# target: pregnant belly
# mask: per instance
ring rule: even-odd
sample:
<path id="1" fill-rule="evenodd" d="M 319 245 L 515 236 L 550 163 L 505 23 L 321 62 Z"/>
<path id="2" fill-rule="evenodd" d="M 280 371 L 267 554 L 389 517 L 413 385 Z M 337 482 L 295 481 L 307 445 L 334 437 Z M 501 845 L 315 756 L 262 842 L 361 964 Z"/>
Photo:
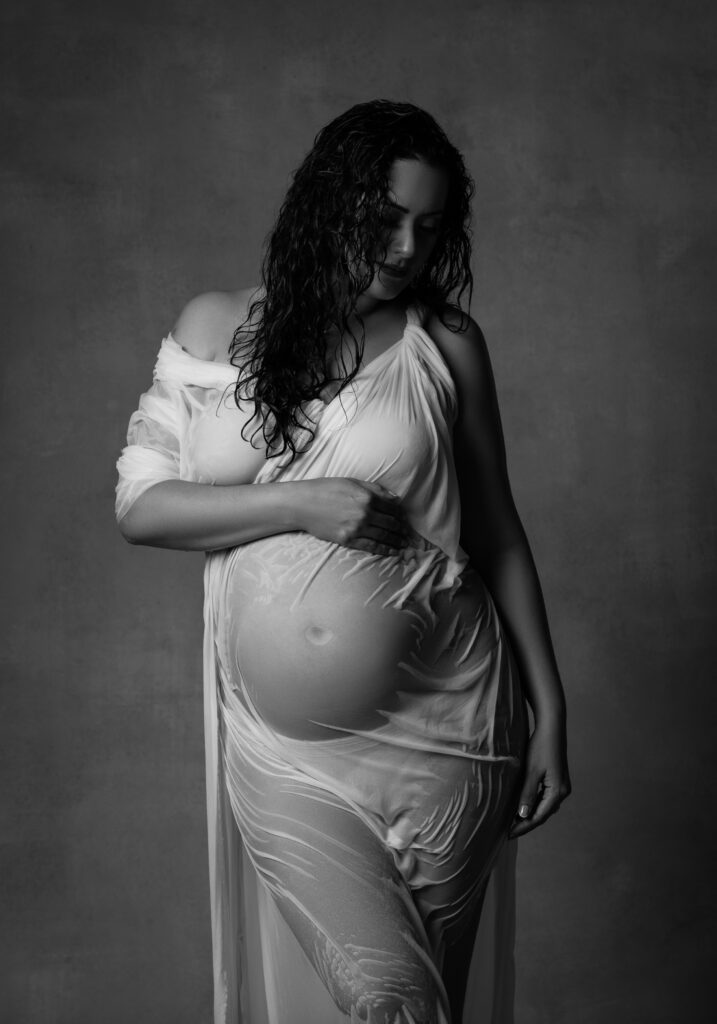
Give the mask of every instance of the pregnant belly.
<path id="1" fill-rule="evenodd" d="M 218 650 L 229 684 L 249 698 L 262 718 L 278 731 L 297 738 L 320 739 L 340 735 L 329 728 L 369 729 L 385 723 L 380 712 L 395 709 L 399 692 L 448 685 L 457 672 L 464 681 L 472 662 L 478 664 L 497 639 L 491 602 L 478 575 L 469 572 L 452 585 L 446 579 L 446 557 L 432 547 L 384 557 L 332 545 L 305 534 L 295 533 L 268 538 L 238 548 L 229 554 L 225 587 L 219 607 Z"/>

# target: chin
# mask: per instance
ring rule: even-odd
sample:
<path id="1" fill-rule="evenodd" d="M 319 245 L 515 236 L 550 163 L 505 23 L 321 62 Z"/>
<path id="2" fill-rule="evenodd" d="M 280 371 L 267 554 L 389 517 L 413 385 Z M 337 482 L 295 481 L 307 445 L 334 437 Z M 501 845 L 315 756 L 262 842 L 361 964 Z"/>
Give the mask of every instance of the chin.
<path id="1" fill-rule="evenodd" d="M 411 284 L 413 278 L 407 277 L 400 280 L 393 280 L 381 277 L 379 273 L 377 272 L 365 294 L 377 299 L 385 301 L 396 297 L 408 288 Z"/>

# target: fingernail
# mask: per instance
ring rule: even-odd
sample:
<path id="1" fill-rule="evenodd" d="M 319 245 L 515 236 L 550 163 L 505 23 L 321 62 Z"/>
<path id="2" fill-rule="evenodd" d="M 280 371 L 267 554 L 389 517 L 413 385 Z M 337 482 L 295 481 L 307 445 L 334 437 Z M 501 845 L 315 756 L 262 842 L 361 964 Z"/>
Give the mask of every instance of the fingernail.
<path id="1" fill-rule="evenodd" d="M 519 816 L 522 818 L 526 818 L 529 813 L 529 805 L 524 804 L 519 807 Z"/>

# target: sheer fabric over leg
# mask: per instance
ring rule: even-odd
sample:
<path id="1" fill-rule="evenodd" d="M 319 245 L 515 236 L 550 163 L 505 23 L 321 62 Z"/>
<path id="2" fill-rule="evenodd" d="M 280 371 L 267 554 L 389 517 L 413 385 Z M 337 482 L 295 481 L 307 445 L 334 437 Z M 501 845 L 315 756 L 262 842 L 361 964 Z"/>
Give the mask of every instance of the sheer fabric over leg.
<path id="1" fill-rule="evenodd" d="M 258 875 L 335 1004 L 348 1021 L 375 1024 L 448 1024 L 449 1014 L 446 990 L 431 956 L 426 933 L 411 896 L 389 852 L 356 813 L 333 794 L 296 777 L 294 773 L 277 771 L 277 765 L 263 766 L 254 754 L 226 744 L 227 775 L 238 784 L 230 786 L 231 804 L 245 840 L 245 846 Z"/>
<path id="2" fill-rule="evenodd" d="M 488 874 L 501 844 L 517 778 L 514 766 L 443 755 L 425 755 L 356 737 L 329 743 L 298 741 L 271 735 L 249 716 L 236 691 L 225 685 L 222 694 L 223 752 L 229 798 L 248 855 L 261 883 L 339 1011 L 311 1024 L 335 1024 L 342 1020 L 432 1024 L 449 1024 L 452 1007 L 463 1004 L 464 972 L 442 971 L 447 950 L 449 957 L 472 945 Z M 293 1017 L 270 1012 L 271 1024 L 290 1024 Z M 272 983 L 267 980 L 267 1002 L 272 1001 Z M 264 919 L 272 918 L 264 900 Z"/>

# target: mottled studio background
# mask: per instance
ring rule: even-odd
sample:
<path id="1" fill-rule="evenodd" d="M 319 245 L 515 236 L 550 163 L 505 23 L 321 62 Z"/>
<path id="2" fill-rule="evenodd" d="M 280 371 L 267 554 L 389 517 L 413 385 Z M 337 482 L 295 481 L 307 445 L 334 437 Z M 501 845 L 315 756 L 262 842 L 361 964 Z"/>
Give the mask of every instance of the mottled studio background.
<path id="1" fill-rule="evenodd" d="M 3 623 L 1 887 L 2 1024 L 207 1024 L 210 1018 L 210 962 L 200 678 L 202 555 L 129 547 L 115 529 L 112 511 L 115 460 L 139 392 L 148 386 L 158 344 L 186 300 L 198 291 L 255 284 L 261 247 L 289 178 L 320 126 L 354 102 L 382 96 L 424 104 L 462 148 L 477 182 L 474 314 L 488 334 L 502 406 L 514 489 L 539 564 L 570 705 L 574 796 L 547 826 L 520 841 L 517 1024 L 695 1024 L 713 1019 L 714 928 L 715 556 L 715 315 L 713 311 L 717 94 L 714 55 L 717 7 L 707 2 L 596 0 L 330 2 L 135 0 L 50 3 L 4 0 L 3 335 Z"/>

